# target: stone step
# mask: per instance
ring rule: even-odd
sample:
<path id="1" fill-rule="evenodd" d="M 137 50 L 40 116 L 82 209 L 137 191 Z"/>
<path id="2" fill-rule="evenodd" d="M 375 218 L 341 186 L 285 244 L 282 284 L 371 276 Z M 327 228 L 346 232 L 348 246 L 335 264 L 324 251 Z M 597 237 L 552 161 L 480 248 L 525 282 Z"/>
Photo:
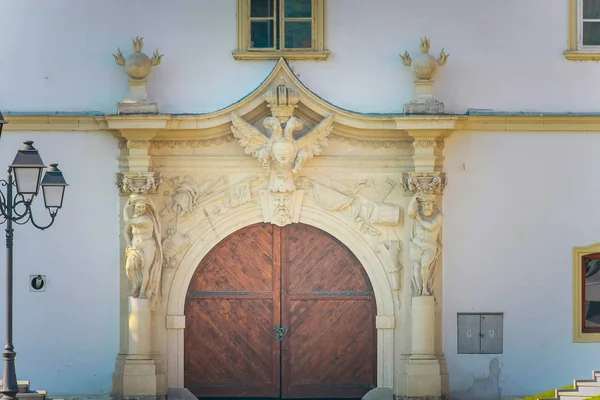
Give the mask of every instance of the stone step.
<path id="1" fill-rule="evenodd" d="M 596 381 L 578 380 L 575 383 L 575 387 L 579 393 L 584 394 L 591 397 L 600 394 L 600 382 Z"/>
<path id="2" fill-rule="evenodd" d="M 558 391 L 558 399 L 561 400 L 584 400 L 590 397 L 590 395 L 580 393 L 576 390 L 573 389 L 569 390 L 562 390 Z"/>

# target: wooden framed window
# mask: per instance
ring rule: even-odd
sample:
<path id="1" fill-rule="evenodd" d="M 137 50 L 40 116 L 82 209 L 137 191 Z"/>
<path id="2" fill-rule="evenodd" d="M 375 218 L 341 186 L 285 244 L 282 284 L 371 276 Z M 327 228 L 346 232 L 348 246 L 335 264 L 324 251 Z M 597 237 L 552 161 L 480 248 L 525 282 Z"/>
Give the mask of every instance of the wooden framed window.
<path id="1" fill-rule="evenodd" d="M 238 0 L 237 6 L 238 30 L 238 49 L 233 52 L 234 58 L 240 60 L 254 60 L 277 59 L 281 57 L 288 59 L 304 59 L 323 60 L 328 57 L 329 52 L 325 47 L 325 0 Z"/>
<path id="2" fill-rule="evenodd" d="M 567 59 L 580 61 L 589 60 L 600 61 L 600 0 L 568 0 L 569 4 L 569 49 L 564 53 Z"/>
<path id="3" fill-rule="evenodd" d="M 574 338 L 574 342 L 600 342 L 600 243 L 585 247 L 574 247 L 574 254 L 573 277 L 573 303 L 574 307 L 573 314 L 574 321 L 573 326 Z"/>

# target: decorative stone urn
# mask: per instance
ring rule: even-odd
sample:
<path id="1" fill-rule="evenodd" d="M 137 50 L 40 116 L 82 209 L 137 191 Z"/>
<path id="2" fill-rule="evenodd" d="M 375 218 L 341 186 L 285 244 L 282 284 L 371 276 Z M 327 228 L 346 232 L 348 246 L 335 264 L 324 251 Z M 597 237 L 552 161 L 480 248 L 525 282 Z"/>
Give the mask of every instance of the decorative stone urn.
<path id="1" fill-rule="evenodd" d="M 158 109 L 157 104 L 150 99 L 146 91 L 147 83 L 146 79 L 150 73 L 153 66 L 158 66 L 163 56 L 156 50 L 152 58 L 149 58 L 146 54 L 142 53 L 143 45 L 143 38 L 138 37 L 132 40 L 134 52 L 125 58 L 119 48 L 116 54 L 112 54 L 117 64 L 123 66 L 130 79 L 130 91 L 129 96 L 120 103 L 118 109 L 119 114 L 139 114 L 158 113 Z"/>
<path id="2" fill-rule="evenodd" d="M 421 54 L 416 55 L 413 60 L 407 51 L 401 56 L 404 65 L 412 67 L 412 70 L 415 77 L 416 90 L 415 97 L 412 101 L 404 105 L 404 113 L 409 114 L 441 114 L 445 111 L 443 103 L 437 100 L 433 93 L 433 78 L 436 74 L 439 67 L 445 65 L 449 56 L 442 49 L 437 59 L 429 53 L 430 47 L 430 42 L 427 37 L 423 37 L 420 44 Z"/>

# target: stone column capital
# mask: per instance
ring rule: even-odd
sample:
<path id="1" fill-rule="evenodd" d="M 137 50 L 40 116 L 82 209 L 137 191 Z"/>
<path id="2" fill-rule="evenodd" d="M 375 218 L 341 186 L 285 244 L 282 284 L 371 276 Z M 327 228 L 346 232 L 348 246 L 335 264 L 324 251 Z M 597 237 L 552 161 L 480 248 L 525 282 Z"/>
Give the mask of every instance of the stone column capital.
<path id="1" fill-rule="evenodd" d="M 442 172 L 407 172 L 402 174 L 402 185 L 406 193 L 409 194 L 414 195 L 418 193 L 431 194 L 442 194 L 447 184 L 446 174 Z"/>
<path id="2" fill-rule="evenodd" d="M 161 182 L 160 174 L 156 172 L 126 172 L 124 173 L 117 173 L 116 178 L 116 184 L 119 189 L 119 194 L 125 196 L 135 194 L 146 194 L 156 193 Z"/>

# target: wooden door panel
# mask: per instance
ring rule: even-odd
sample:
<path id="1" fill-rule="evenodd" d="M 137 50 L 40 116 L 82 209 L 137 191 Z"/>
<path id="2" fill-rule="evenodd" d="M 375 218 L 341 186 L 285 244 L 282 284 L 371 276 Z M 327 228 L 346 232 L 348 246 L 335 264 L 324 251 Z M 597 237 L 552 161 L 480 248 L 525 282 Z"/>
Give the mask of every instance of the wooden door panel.
<path id="1" fill-rule="evenodd" d="M 305 225 L 286 225 L 284 242 L 286 249 L 286 265 L 290 266 L 285 270 L 288 275 L 289 293 L 337 292 L 346 291 L 363 292 L 372 290 L 364 268 L 352 253 L 336 239 L 321 230 Z"/>
<path id="2" fill-rule="evenodd" d="M 188 289 L 185 312 L 186 324 L 184 335 L 184 384 L 198 397 L 361 398 L 376 382 L 375 300 L 369 280 L 359 261 L 344 245 L 323 231 L 306 225 L 295 224 L 280 228 L 270 224 L 256 224 L 234 233 L 225 239 L 206 255 L 196 270 Z M 273 326 L 285 325 L 289 330 L 282 342 L 276 342 Z"/>
<path id="3" fill-rule="evenodd" d="M 369 300 L 321 299 L 317 300 L 293 300 L 289 302 L 290 331 L 289 340 L 289 350 L 290 358 L 283 361 L 289 363 L 289 377 L 286 387 L 289 397 L 361 397 L 374 386 L 373 342 L 375 344 L 374 330 L 372 329 L 373 311 Z"/>
<path id="4" fill-rule="evenodd" d="M 355 256 L 341 243 L 323 231 L 304 225 L 288 225 L 282 231 L 282 323 L 290 328 L 282 343 L 282 398 L 360 398 L 376 385 L 376 356 L 375 303 L 372 288 L 363 267 Z"/>
<path id="5" fill-rule="evenodd" d="M 279 392 L 279 382 L 274 382 L 274 367 L 279 368 L 279 363 L 274 364 L 272 353 L 273 334 L 270 328 L 272 321 L 272 300 L 220 299 L 203 299 L 205 300 L 192 302 L 188 310 L 189 322 L 186 326 L 187 332 L 197 332 L 201 340 L 186 340 L 184 352 L 186 360 L 185 378 L 186 386 L 198 396 L 251 395 L 276 396 Z"/>
<path id="6" fill-rule="evenodd" d="M 184 334 L 184 385 L 198 397 L 280 397 L 280 344 L 274 340 L 273 326 L 280 324 L 280 282 L 279 251 L 273 251 L 280 243 L 278 229 L 270 225 L 261 224 L 248 227 L 227 237 L 205 256 L 196 271 L 188 289 L 186 304 L 186 326 Z"/>

